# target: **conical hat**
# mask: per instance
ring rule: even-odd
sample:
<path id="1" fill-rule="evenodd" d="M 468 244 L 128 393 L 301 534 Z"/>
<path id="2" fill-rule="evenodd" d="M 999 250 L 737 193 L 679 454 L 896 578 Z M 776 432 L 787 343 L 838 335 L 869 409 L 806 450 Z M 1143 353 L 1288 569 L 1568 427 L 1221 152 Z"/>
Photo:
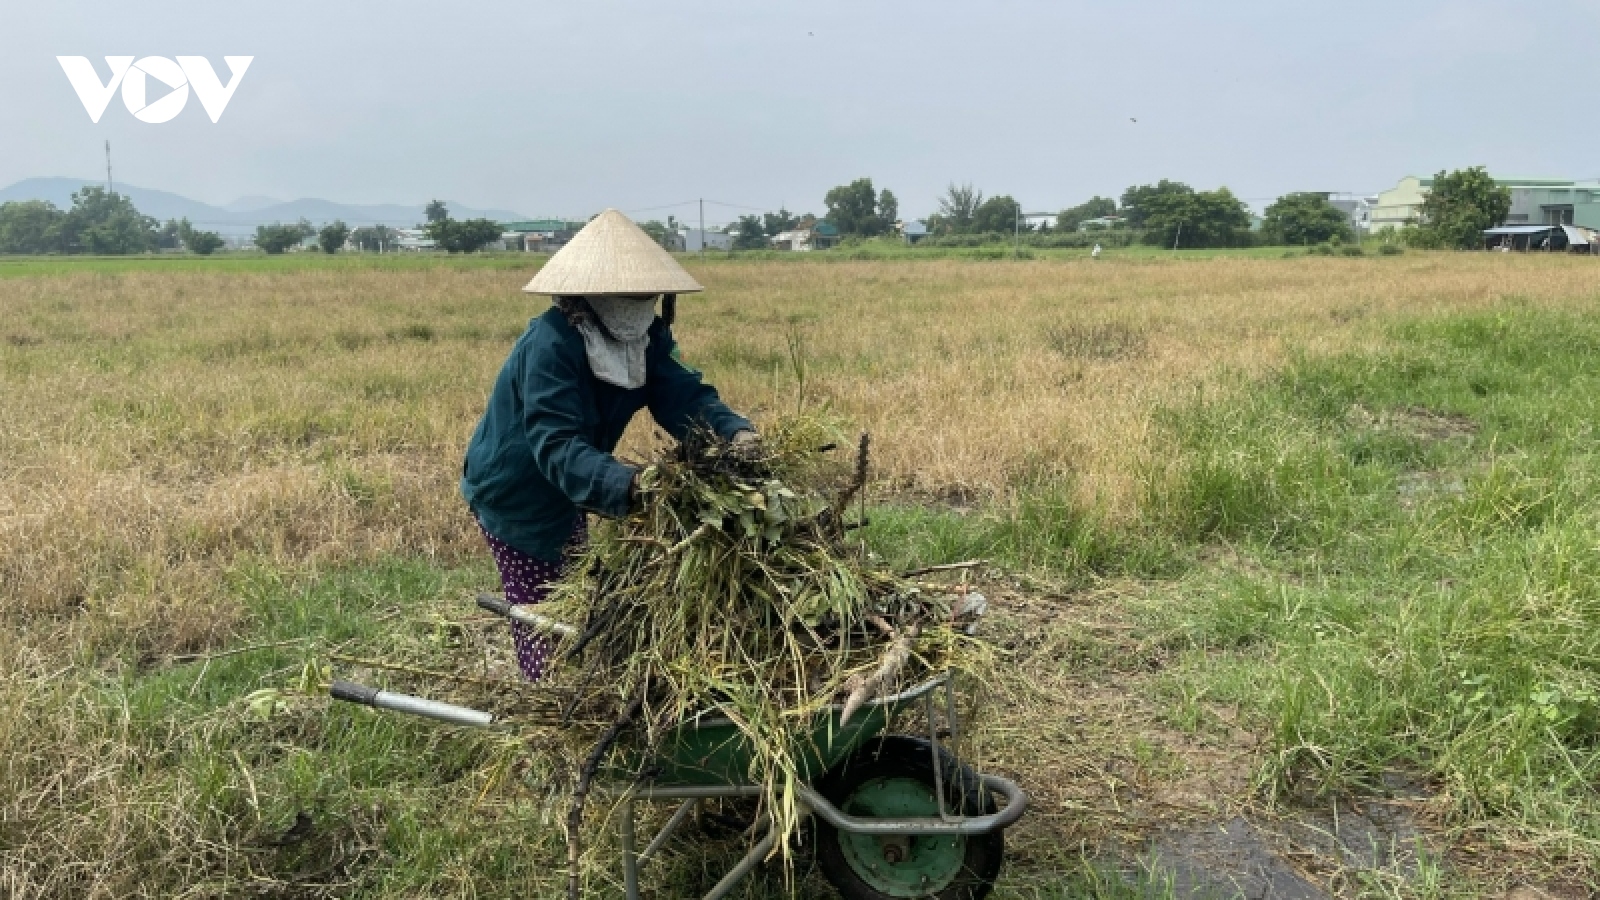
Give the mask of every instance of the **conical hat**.
<path id="1" fill-rule="evenodd" d="M 703 291 L 703 287 L 683 269 L 671 255 L 625 215 L 613 209 L 607 209 L 582 228 L 568 244 L 558 251 L 524 288 L 525 292 L 553 295 L 646 295 Z"/>

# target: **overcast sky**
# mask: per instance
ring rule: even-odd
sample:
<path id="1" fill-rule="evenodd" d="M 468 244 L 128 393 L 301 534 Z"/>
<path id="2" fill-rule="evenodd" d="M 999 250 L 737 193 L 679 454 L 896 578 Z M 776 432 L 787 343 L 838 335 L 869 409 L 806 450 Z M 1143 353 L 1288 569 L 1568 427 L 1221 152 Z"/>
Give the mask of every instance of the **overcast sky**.
<path id="1" fill-rule="evenodd" d="M 427 2 L 111 3 L 1 1 L 0 13 L 0 186 L 34 175 L 103 175 L 103 139 L 111 139 L 118 180 L 222 204 L 243 195 L 417 204 L 435 196 L 474 206 L 576 216 L 614 205 L 644 219 L 694 208 L 649 209 L 706 197 L 708 221 L 726 221 L 748 207 L 821 212 L 827 188 L 864 175 L 897 193 L 904 215 L 925 215 L 950 181 L 1017 196 L 1029 210 L 1052 210 L 1166 176 L 1205 189 L 1225 184 L 1258 208 L 1288 190 L 1379 191 L 1403 176 L 1483 163 L 1499 174 L 1600 177 L 1600 90 L 1591 65 L 1600 49 L 1600 0 L 1552 0 L 1536 4 L 1418 0 L 1316 4 L 1272 2 L 1071 2 L 808 0 L 804 3 L 586 0 Z M 88 55 L 105 78 L 104 55 L 207 56 L 225 80 L 224 54 L 256 57 L 219 124 L 210 122 L 196 98 L 169 124 L 142 124 L 114 97 L 99 124 L 91 123 L 55 56 Z"/>

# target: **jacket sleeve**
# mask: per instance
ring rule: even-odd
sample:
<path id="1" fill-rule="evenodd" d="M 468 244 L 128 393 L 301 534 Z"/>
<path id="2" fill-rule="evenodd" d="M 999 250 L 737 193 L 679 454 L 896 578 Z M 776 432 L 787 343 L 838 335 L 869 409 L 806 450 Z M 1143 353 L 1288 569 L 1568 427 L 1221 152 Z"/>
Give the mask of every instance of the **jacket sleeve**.
<path id="1" fill-rule="evenodd" d="M 653 337 L 647 360 L 646 388 L 649 392 L 648 405 L 654 420 L 674 438 L 682 441 L 696 424 L 704 423 L 725 440 L 741 430 L 754 428 L 749 421 L 735 413 L 722 402 L 715 388 L 703 381 L 701 373 L 682 362 L 676 343 L 668 327 L 662 326 Z"/>
<path id="2" fill-rule="evenodd" d="M 594 447 L 587 438 L 579 387 L 580 379 L 587 377 L 586 364 L 557 342 L 547 342 L 527 353 L 519 380 L 524 406 L 523 426 L 536 468 L 578 507 L 613 517 L 626 516 L 630 505 L 630 491 L 634 470 Z"/>

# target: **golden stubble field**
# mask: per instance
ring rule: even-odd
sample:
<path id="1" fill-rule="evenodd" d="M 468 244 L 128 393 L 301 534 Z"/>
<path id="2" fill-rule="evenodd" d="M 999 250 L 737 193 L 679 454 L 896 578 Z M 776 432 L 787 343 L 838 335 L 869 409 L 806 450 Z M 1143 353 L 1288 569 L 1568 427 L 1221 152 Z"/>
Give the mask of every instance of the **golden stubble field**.
<path id="1" fill-rule="evenodd" d="M 398 552 L 452 560 L 481 550 L 455 488 L 461 453 L 506 350 L 547 300 L 519 292 L 531 268 L 347 265 L 290 269 L 102 272 L 0 279 L 0 594 L 8 621 L 66 624 L 49 631 L 91 651 L 118 648 L 152 656 L 201 650 L 226 638 L 237 613 L 221 588 L 223 574 L 241 557 L 297 569 Z M 792 407 L 800 391 L 791 348 L 801 347 L 808 404 L 825 403 L 873 434 L 877 474 L 900 492 L 1005 498 L 1009 489 L 1040 477 L 1071 476 L 1081 503 L 1131 518 L 1161 452 L 1151 436 L 1152 411 L 1234 373 L 1260 373 L 1294 352 L 1317 354 L 1380 340 L 1384 321 L 1488 307 L 1516 298 L 1556 306 L 1593 294 L 1600 268 L 1588 259 L 1480 254 L 1367 259 L 968 262 L 960 261 L 689 263 L 708 291 L 682 301 L 678 334 L 686 359 L 704 370 L 734 406 L 757 416 Z M 30 655 L 13 644 L 0 655 L 0 676 Z M 626 449 L 641 450 L 649 432 L 640 422 Z"/>

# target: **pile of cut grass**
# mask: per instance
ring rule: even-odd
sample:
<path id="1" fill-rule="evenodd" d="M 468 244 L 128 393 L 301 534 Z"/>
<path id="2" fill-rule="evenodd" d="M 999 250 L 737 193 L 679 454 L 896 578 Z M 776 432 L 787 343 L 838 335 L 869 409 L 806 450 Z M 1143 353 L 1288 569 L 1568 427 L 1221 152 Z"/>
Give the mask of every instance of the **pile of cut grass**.
<path id="1" fill-rule="evenodd" d="M 751 453 L 714 438 L 694 436 L 640 473 L 635 513 L 600 527 L 541 613 L 582 624 L 579 636 L 563 647 L 561 686 L 572 692 L 572 709 L 605 709 L 616 723 L 633 724 L 646 752 L 658 750 L 673 727 L 697 714 L 713 711 L 733 721 L 750 753 L 748 781 L 761 785 L 764 812 L 785 849 L 803 819 L 797 788 L 817 773 L 806 771 L 808 747 L 816 720 L 842 701 L 846 720 L 865 702 L 953 665 L 973 673 L 985 657 L 980 645 L 956 625 L 955 594 L 926 589 L 885 569 L 851 533 L 851 503 L 860 497 L 867 479 L 867 437 L 862 436 L 853 471 L 818 459 L 837 445 L 836 429 L 819 419 L 793 417 L 768 428 L 766 445 Z M 612 728 L 588 754 L 587 770 L 578 775 L 570 830 L 577 830 L 587 783 L 616 733 Z"/>

